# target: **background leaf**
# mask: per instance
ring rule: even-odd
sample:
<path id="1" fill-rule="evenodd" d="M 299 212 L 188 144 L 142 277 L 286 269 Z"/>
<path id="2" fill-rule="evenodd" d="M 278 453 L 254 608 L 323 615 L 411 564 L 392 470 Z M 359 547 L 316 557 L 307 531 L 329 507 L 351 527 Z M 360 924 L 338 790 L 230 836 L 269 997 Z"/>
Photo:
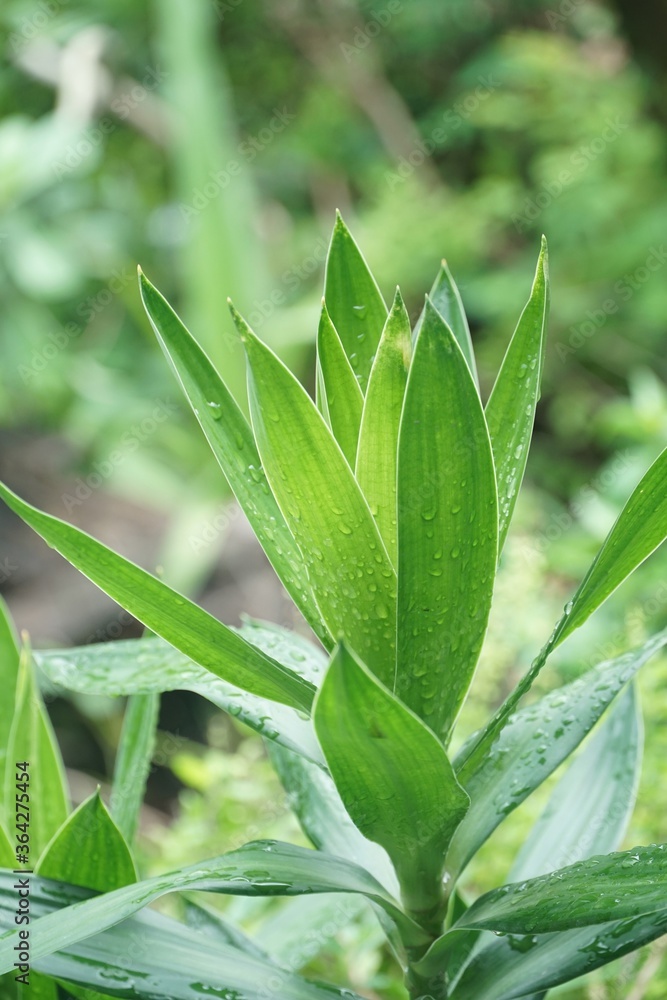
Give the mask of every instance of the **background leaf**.
<path id="1" fill-rule="evenodd" d="M 115 761 L 111 799 L 111 809 L 114 821 L 125 840 L 131 845 L 134 838 L 143 800 L 155 745 L 155 738 L 160 702 L 159 694 L 154 692 L 145 694 L 134 694 L 128 698 Z"/>
<path id="2" fill-rule="evenodd" d="M 0 596 L 0 685 L 4 694 L 0 701 L 0 777 L 4 778 L 0 782 L 0 815 L 2 815 L 5 787 L 4 777 L 6 756 L 10 731 L 15 709 L 16 688 L 19 668 L 20 654 L 19 643 L 8 608 L 4 600 Z"/>

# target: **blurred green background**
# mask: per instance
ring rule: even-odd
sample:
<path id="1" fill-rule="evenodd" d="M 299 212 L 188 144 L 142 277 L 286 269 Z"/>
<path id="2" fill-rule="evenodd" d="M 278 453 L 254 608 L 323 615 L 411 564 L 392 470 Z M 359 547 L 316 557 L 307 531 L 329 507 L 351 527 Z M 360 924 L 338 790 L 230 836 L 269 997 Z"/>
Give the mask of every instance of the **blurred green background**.
<path id="1" fill-rule="evenodd" d="M 389 300 L 397 282 L 414 316 L 445 255 L 469 313 L 484 390 L 488 390 L 528 292 L 542 231 L 551 246 L 552 305 L 546 378 L 527 480 L 499 586 L 488 648 L 464 725 L 474 726 L 525 669 L 642 471 L 667 443 L 667 242 L 665 10 L 659 5 L 583 0 L 380 0 L 376 2 L 251 0 L 5 0 L 0 13 L 4 57 L 0 71 L 0 284 L 1 303 L 0 472 L 12 486 L 60 516 L 70 517 L 152 568 L 161 564 L 228 622 L 244 610 L 293 624 L 295 620 L 251 540 L 147 327 L 134 282 L 137 263 L 177 307 L 241 401 L 244 395 L 243 361 L 226 313 L 228 294 L 263 337 L 310 383 L 323 262 L 336 206 L 352 228 Z M 165 699 L 160 727 L 177 734 L 179 750 L 157 764 L 152 792 L 159 838 L 146 837 L 147 864 L 180 863 L 224 848 L 249 825 L 263 836 L 283 814 L 264 816 L 262 803 L 276 792 L 254 741 L 223 725 L 197 702 Z M 94 641 L 137 634 L 136 625 L 51 557 L 2 511 L 0 587 L 35 643 Z M 667 574 L 660 554 L 555 658 L 553 670 L 566 678 L 667 624 Z M 111 704 L 55 700 L 51 706 L 72 772 L 85 790 L 86 774 L 104 779 L 118 733 L 119 707 Z M 631 840 L 667 839 L 664 814 L 653 801 L 667 758 L 667 668 L 660 662 L 646 669 L 643 681 L 649 751 Z M 635 961 L 563 994 L 570 998 L 656 1000 L 667 995 L 667 978 L 655 949 L 641 960 L 653 964 L 644 986 Z M 472 881 L 485 888 L 503 876 L 537 806 L 531 804 L 503 825 Z M 369 974 L 366 929 L 337 951 L 356 988 Z M 387 989 L 385 961 L 377 957 L 376 986 Z"/>

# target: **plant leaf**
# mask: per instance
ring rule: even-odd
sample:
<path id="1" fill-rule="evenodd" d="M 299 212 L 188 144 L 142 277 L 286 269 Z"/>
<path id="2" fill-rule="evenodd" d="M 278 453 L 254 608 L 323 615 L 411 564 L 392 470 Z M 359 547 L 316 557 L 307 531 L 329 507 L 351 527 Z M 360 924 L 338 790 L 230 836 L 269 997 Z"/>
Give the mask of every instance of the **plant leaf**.
<path id="1" fill-rule="evenodd" d="M 324 892 L 351 892 L 367 896 L 379 904 L 416 944 L 425 942 L 424 934 L 402 912 L 397 903 L 367 872 L 349 862 L 315 851 L 273 841 L 258 841 L 212 860 L 137 883 L 82 902 L 57 913 L 31 922 L 31 952 L 33 961 L 100 932 L 131 915 L 163 895 L 174 891 L 197 890 L 244 896 L 285 896 Z M 0 938 L 0 974 L 12 968 L 14 946 L 17 942 L 17 930 Z"/>
<path id="2" fill-rule="evenodd" d="M 356 462 L 355 475 L 373 514 L 393 565 L 397 565 L 397 520 L 396 507 L 398 435 L 412 348 L 410 320 L 398 288 L 395 299 L 385 325 L 371 371 L 364 403 Z"/>
<path id="3" fill-rule="evenodd" d="M 362 390 L 365 390 L 373 359 L 387 316 L 387 308 L 385 302 L 362 254 L 338 212 L 337 212 L 326 264 L 325 287 L 325 299 L 328 311 L 342 342 L 351 365 L 359 380 Z"/>
<path id="4" fill-rule="evenodd" d="M 464 356 L 447 326 L 428 300 L 409 374 L 400 431 L 398 466 L 398 646 L 397 695 L 446 742 L 472 678 L 488 622 L 497 557 L 497 499 L 491 448 L 480 400 Z"/>
<path id="5" fill-rule="evenodd" d="M 125 712 L 114 770 L 111 798 L 111 811 L 118 828 L 125 840 L 131 844 L 134 838 L 153 756 L 160 701 L 158 692 L 134 694 L 129 697 Z"/>
<path id="6" fill-rule="evenodd" d="M 312 700 L 313 691 L 311 685 L 247 643 L 236 633 L 159 580 L 80 530 L 25 503 L 5 486 L 0 483 L 0 497 L 50 545 L 118 603 L 156 633 L 216 675 L 255 694 L 308 711 Z"/>
<path id="7" fill-rule="evenodd" d="M 205 353 L 161 294 L 140 271 L 139 283 L 143 303 L 160 346 L 171 364 L 206 437 L 211 449 L 278 576 L 314 631 L 325 644 L 331 646 L 331 640 L 324 629 L 305 577 L 300 553 L 266 481 L 251 428 L 236 402 Z"/>
<path id="8" fill-rule="evenodd" d="M 493 452 L 499 496 L 499 551 L 503 547 L 526 466 L 537 403 L 539 399 L 549 304 L 548 254 L 544 236 L 529 300 L 522 313 L 502 364 L 485 410 Z"/>
<path id="9" fill-rule="evenodd" d="M 343 644 L 338 646 L 315 703 L 313 722 L 332 776 L 345 807 L 359 830 L 367 837 L 385 848 L 396 870 L 406 907 L 413 911 L 426 910 L 439 901 L 425 900 L 427 892 L 438 892 L 447 846 L 468 805 L 466 795 L 457 783 L 444 749 L 432 732 L 379 682 Z"/>
<path id="10" fill-rule="evenodd" d="M 432 304 L 448 326 L 454 335 L 464 356 L 476 385 L 479 386 L 473 347 L 467 318 L 460 293 L 446 261 L 442 259 L 440 268 L 428 297 Z M 423 310 L 415 327 L 415 337 L 417 337 L 424 319 Z"/>
<path id="11" fill-rule="evenodd" d="M 598 854 L 617 850 L 622 840 L 634 805 L 641 767 L 642 735 L 635 687 L 632 682 L 619 697 L 606 718 L 593 735 L 584 750 L 569 767 L 554 790 L 546 807 L 521 849 L 509 876 L 509 882 L 526 880 Z"/>
<path id="12" fill-rule="evenodd" d="M 97 791 L 77 808 L 56 833 L 39 860 L 36 871 L 43 878 L 49 878 L 103 892 L 136 882 L 136 871 L 128 846 Z"/>
<path id="13" fill-rule="evenodd" d="M 22 650 L 16 693 L 15 712 L 8 740 L 4 780 L 6 809 L 5 816 L 10 842 L 16 845 L 21 823 L 26 821 L 14 803 L 19 791 L 16 787 L 17 781 L 25 781 L 26 771 L 14 768 L 17 762 L 28 763 L 29 788 L 26 793 L 30 799 L 29 820 L 29 860 L 33 864 L 51 838 L 65 821 L 68 813 L 68 796 L 64 769 L 59 748 L 36 682 L 28 648 Z"/>
<path id="14" fill-rule="evenodd" d="M 363 406 L 363 395 L 339 337 L 323 301 L 317 340 L 317 352 L 326 402 L 327 421 L 351 468 L 354 468 Z"/>
<path id="15" fill-rule="evenodd" d="M 469 860 L 498 825 L 573 752 L 618 693 L 647 660 L 667 644 L 667 629 L 636 649 L 612 660 L 601 663 L 573 682 L 550 693 L 538 701 L 516 712 L 501 731 L 478 770 L 471 771 L 467 763 L 460 769 L 454 764 L 458 779 L 472 800 L 469 811 L 454 837 L 447 863 L 450 874 L 461 872 Z"/>
<path id="16" fill-rule="evenodd" d="M 351 470 L 340 449 L 306 391 L 268 347 L 258 340 L 239 315 L 234 313 L 248 356 L 250 409 L 259 451 L 272 489 L 304 556 L 316 601 L 331 634 L 345 637 L 378 677 L 392 685 L 395 666 L 395 574 L 370 511 Z"/>
<path id="17" fill-rule="evenodd" d="M 231 994 L 247 997 L 261 997 L 269 984 L 280 995 L 299 1000 L 361 1000 L 353 992 L 309 982 L 269 962 L 222 943 L 211 948 L 211 938 L 155 911 L 146 910 L 117 925 L 34 961 L 34 969 L 57 979 L 103 990 L 107 995 L 128 996 L 149 1000 L 162 996 L 175 1000 L 201 1000 L 202 994 L 222 1000 Z M 85 905 L 86 890 L 34 878 L 31 882 L 31 908 L 35 927 L 43 918 L 69 920 L 77 905 Z M 16 875 L 3 871 L 0 875 L 0 926 L 7 930 L 13 927 L 16 893 L 13 887 Z"/>
<path id="18" fill-rule="evenodd" d="M 34 654 L 38 665 L 52 682 L 68 690 L 107 696 L 136 695 L 175 690 L 192 690 L 269 739 L 274 740 L 315 762 L 322 763 L 322 756 L 310 722 L 294 709 L 250 694 L 220 679 L 159 638 L 141 638 L 62 650 L 42 651 Z M 281 636 L 272 629 L 247 624 L 240 630 L 246 639 L 313 681 L 318 676 L 313 666 L 321 661 L 319 650 L 290 633 Z"/>
<path id="19" fill-rule="evenodd" d="M 17 679 L 19 670 L 20 650 L 18 639 L 8 608 L 4 600 L 0 596 L 0 687 L 3 692 L 3 696 L 0 700 L 0 780 L 0 817 L 2 814 L 5 788 L 4 787 L 5 761 L 12 721 L 14 714 Z"/>
<path id="20" fill-rule="evenodd" d="M 263 960 L 271 960 L 266 952 L 237 927 L 225 920 L 219 912 L 185 897 L 182 902 L 186 925 L 193 930 L 198 931 L 216 941 L 239 949 L 245 953 Z"/>

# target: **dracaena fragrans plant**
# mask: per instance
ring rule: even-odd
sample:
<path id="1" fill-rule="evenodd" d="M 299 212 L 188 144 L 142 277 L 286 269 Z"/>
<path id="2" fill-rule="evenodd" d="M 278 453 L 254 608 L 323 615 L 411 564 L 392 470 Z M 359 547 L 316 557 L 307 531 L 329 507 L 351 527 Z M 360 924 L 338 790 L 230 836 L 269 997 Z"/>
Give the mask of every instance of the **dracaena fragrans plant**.
<path id="1" fill-rule="evenodd" d="M 665 632 L 526 706 L 521 703 L 551 652 L 593 613 L 667 535 L 667 452 L 652 466 L 628 501 L 597 557 L 526 675 L 484 726 L 452 754 L 452 735 L 484 641 L 496 570 L 523 476 L 540 388 L 548 307 L 547 254 L 543 244 L 532 289 L 486 404 L 480 397 L 472 345 L 460 295 L 444 262 L 413 330 L 399 291 L 389 309 L 343 220 L 337 219 L 331 241 L 317 341 L 316 401 L 233 309 L 247 357 L 250 423 L 210 362 L 158 291 L 140 275 L 141 293 L 150 321 L 231 487 L 279 577 L 315 635 L 309 640 L 264 622 L 230 629 L 163 583 L 73 527 L 37 510 L 3 487 L 4 501 L 49 543 L 151 631 L 144 639 L 62 651 L 20 652 L 8 622 L 2 628 L 4 687 L 16 691 L 15 706 L 3 708 L 5 757 L 3 857 L 8 870 L 28 860 L 14 792 L 26 779 L 16 765 L 30 762 L 31 828 L 30 965 L 46 995 L 61 981 L 72 994 L 183 998 L 352 997 L 349 988 L 311 983 L 200 901 L 182 898 L 182 921 L 145 908 L 163 894 L 191 890 L 237 895 L 355 894 L 368 900 L 402 969 L 409 997 L 491 1000 L 545 996 L 548 990 L 644 945 L 667 931 L 667 852 L 662 844 L 616 853 L 632 806 L 641 742 L 633 676 L 667 641 Z M 179 688 L 197 691 L 262 735 L 295 812 L 314 849 L 266 840 L 157 878 L 138 880 L 130 851 L 150 753 L 158 692 Z M 129 695 L 109 813 L 97 795 L 69 814 L 60 761 L 32 673 L 33 661 L 58 685 L 80 692 Z M 513 865 L 507 884 L 470 899 L 461 880 L 468 864 L 499 824 L 569 757 L 595 726 L 595 732 L 570 764 Z M 22 929 L 14 924 L 16 874 L 2 873 L 0 971 L 11 978 Z"/>

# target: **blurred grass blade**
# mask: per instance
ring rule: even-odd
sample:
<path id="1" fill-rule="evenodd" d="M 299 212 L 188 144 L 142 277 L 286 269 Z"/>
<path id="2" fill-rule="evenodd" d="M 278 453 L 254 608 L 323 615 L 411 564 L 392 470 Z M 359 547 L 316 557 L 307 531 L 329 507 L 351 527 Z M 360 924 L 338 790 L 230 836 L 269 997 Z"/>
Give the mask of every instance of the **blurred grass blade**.
<path id="1" fill-rule="evenodd" d="M 364 403 L 356 462 L 356 478 L 375 518 L 381 535 L 394 566 L 397 562 L 397 519 L 396 510 L 397 456 L 399 429 L 411 354 L 411 337 L 410 320 L 398 288 L 393 305 L 386 322 L 372 368 Z"/>
<path id="2" fill-rule="evenodd" d="M 471 336 L 467 318 L 460 293 L 446 261 L 442 259 L 440 269 L 428 296 L 432 304 L 451 330 L 460 347 L 477 387 L 479 383 Z M 417 337 L 423 323 L 425 314 L 423 310 L 415 327 L 415 338 Z"/>
<path id="3" fill-rule="evenodd" d="M 171 1000 L 201 1000 L 202 995 L 255 997 L 263 996 L 268 982 L 277 985 L 281 996 L 296 1000 L 360 1000 L 350 991 L 310 983 L 270 962 L 220 942 L 213 948 L 209 936 L 154 911 L 147 910 L 119 924 L 36 961 L 34 968 L 69 984 L 73 982 L 82 987 L 104 988 L 106 995 L 130 996 L 144 1000 L 167 997 Z M 61 915 L 68 920 L 75 905 L 86 898 L 84 890 L 33 877 L 31 881 L 31 912 L 35 922 L 49 913 L 55 921 Z M 16 875 L 0 872 L 0 926 L 5 931 L 13 927 L 16 893 L 13 887 Z M 90 996 L 76 991 L 75 996 Z"/>
<path id="4" fill-rule="evenodd" d="M 325 770 L 273 742 L 267 748 L 271 761 L 288 796 L 290 807 L 297 817 L 303 830 L 317 849 L 353 862 L 366 870 L 395 896 L 399 890 L 395 873 L 386 851 L 378 844 L 366 838 L 354 824 L 347 811 L 331 777 Z"/>
<path id="5" fill-rule="evenodd" d="M 351 468 L 354 468 L 363 406 L 363 395 L 339 337 L 323 301 L 317 337 L 317 353 L 326 403 L 326 412 L 331 429 Z"/>
<path id="6" fill-rule="evenodd" d="M 573 682 L 551 692 L 536 702 L 516 712 L 501 731 L 480 765 L 473 771 L 468 764 L 458 768 L 458 756 L 454 763 L 458 779 L 472 799 L 470 809 L 453 840 L 447 864 L 449 873 L 459 873 L 497 826 L 574 751 L 624 686 L 648 660 L 667 644 L 667 629 L 636 649 L 610 661 L 602 662 Z M 465 746 L 460 755 L 465 760 Z"/>
<path id="7" fill-rule="evenodd" d="M 0 688 L 4 694 L 0 701 L 0 817 L 2 812 L 5 791 L 4 784 L 5 763 L 9 737 L 15 709 L 16 688 L 19 670 L 20 650 L 18 639 L 8 608 L 4 600 L 0 596 Z"/>
<path id="8" fill-rule="evenodd" d="M 56 833 L 39 860 L 36 871 L 41 876 L 102 892 L 113 890 L 136 882 L 136 870 L 128 847 L 120 831 L 112 819 L 97 790 L 79 806 Z"/>
<path id="9" fill-rule="evenodd" d="M 545 809 L 524 843 L 509 875 L 509 882 L 521 881 L 541 875 L 592 856 L 618 850 L 633 809 L 641 770 L 642 732 L 638 701 L 634 683 L 630 683 L 606 719 L 595 732 L 582 753 L 574 760 L 556 786 Z"/>
<path id="10" fill-rule="evenodd" d="M 119 604 L 149 628 L 216 675 L 253 693 L 308 711 L 314 691 L 309 683 L 260 652 L 206 612 L 139 567 L 115 553 L 82 531 L 25 503 L 0 483 L 0 497 L 53 548 Z"/>
<path id="11" fill-rule="evenodd" d="M 326 265 L 325 288 L 325 299 L 328 311 L 363 391 L 366 387 L 373 360 L 387 316 L 387 307 L 364 258 L 339 213 L 337 213 Z"/>
<path id="12" fill-rule="evenodd" d="M 206 355 L 163 297 L 141 272 L 140 289 L 144 305 L 161 348 L 172 365 L 212 450 L 238 501 L 282 583 L 320 639 L 330 647 L 332 642 L 324 629 L 308 585 L 300 553 L 266 481 L 251 428 L 225 384 Z"/>
<path id="13" fill-rule="evenodd" d="M 446 741 L 470 685 L 486 629 L 491 603 L 497 555 L 497 499 L 491 447 L 479 396 L 462 352 L 448 327 L 427 299 L 423 323 L 417 339 L 408 380 L 400 431 L 398 458 L 398 564 L 399 570 L 397 695 Z"/>
<path id="14" fill-rule="evenodd" d="M 247 844 L 238 850 L 208 861 L 149 879 L 99 896 L 31 922 L 31 954 L 34 961 L 100 932 L 125 919 L 164 895 L 176 891 L 195 890 L 242 896 L 279 896 L 318 893 L 358 893 L 374 900 L 418 943 L 423 943 L 424 935 L 402 912 L 397 903 L 367 872 L 349 862 L 308 849 L 274 841 L 259 841 Z M 0 975 L 12 968 L 18 930 L 0 937 Z"/>
<path id="15" fill-rule="evenodd" d="M 190 690 L 207 699 L 268 739 L 276 741 L 311 760 L 322 762 L 321 753 L 310 722 L 294 709 L 250 694 L 222 680 L 161 639 L 143 638 L 61 650 L 41 651 L 34 654 L 38 665 L 53 683 L 68 690 L 101 696 L 140 695 L 176 690 Z M 298 673 L 307 663 L 306 656 L 295 642 L 292 657 L 274 642 L 272 633 L 267 629 L 246 625 L 240 630 L 246 639 L 270 655 L 288 664 Z M 312 681 L 316 674 L 302 672 Z"/>
<path id="16" fill-rule="evenodd" d="M 248 357 L 250 411 L 260 454 L 271 487 L 302 553 L 318 608 L 332 635 L 344 636 L 374 672 L 389 686 L 393 685 L 395 668 L 395 611 L 396 577 L 367 503 L 344 456 L 309 396 L 294 376 L 234 311 Z"/>
<path id="17" fill-rule="evenodd" d="M 111 812 L 120 832 L 128 843 L 133 844 L 153 755 L 160 702 L 159 692 L 130 695 L 126 707 L 114 769 L 111 797 Z M 75 881 L 66 877 L 65 881 Z"/>
<path id="18" fill-rule="evenodd" d="M 536 273 L 529 300 L 522 313 L 497 377 L 485 411 L 493 451 L 499 498 L 499 552 L 503 546 L 525 470 L 541 383 L 549 303 L 548 257 L 546 241 L 543 237 Z"/>
<path id="19" fill-rule="evenodd" d="M 231 946 L 262 960 L 271 960 L 269 955 L 241 930 L 223 918 L 219 912 L 185 897 L 182 902 L 186 926 L 208 937 L 213 941 Z"/>
<path id="20" fill-rule="evenodd" d="M 467 808 L 468 798 L 458 784 L 444 749 L 432 732 L 411 712 L 377 681 L 343 644 L 333 654 L 329 669 L 316 699 L 313 715 L 315 728 L 332 776 L 345 807 L 355 824 L 364 835 L 386 849 L 396 870 L 405 904 L 413 912 L 434 910 L 442 902 L 439 893 L 446 849 Z"/>
<path id="21" fill-rule="evenodd" d="M 52 837 L 66 820 L 68 813 L 68 794 L 64 768 L 59 748 L 34 675 L 29 649 L 24 647 L 21 656 L 17 685 L 14 717 L 8 739 L 4 778 L 6 828 L 13 846 L 24 842 L 26 817 L 29 813 L 29 862 L 29 866 L 33 865 Z M 29 795 L 30 808 L 24 814 L 22 805 L 14 805 L 18 794 Z M 17 783 L 29 782 L 27 793 L 16 787 Z M 16 763 L 27 763 L 28 771 L 16 768 Z"/>

